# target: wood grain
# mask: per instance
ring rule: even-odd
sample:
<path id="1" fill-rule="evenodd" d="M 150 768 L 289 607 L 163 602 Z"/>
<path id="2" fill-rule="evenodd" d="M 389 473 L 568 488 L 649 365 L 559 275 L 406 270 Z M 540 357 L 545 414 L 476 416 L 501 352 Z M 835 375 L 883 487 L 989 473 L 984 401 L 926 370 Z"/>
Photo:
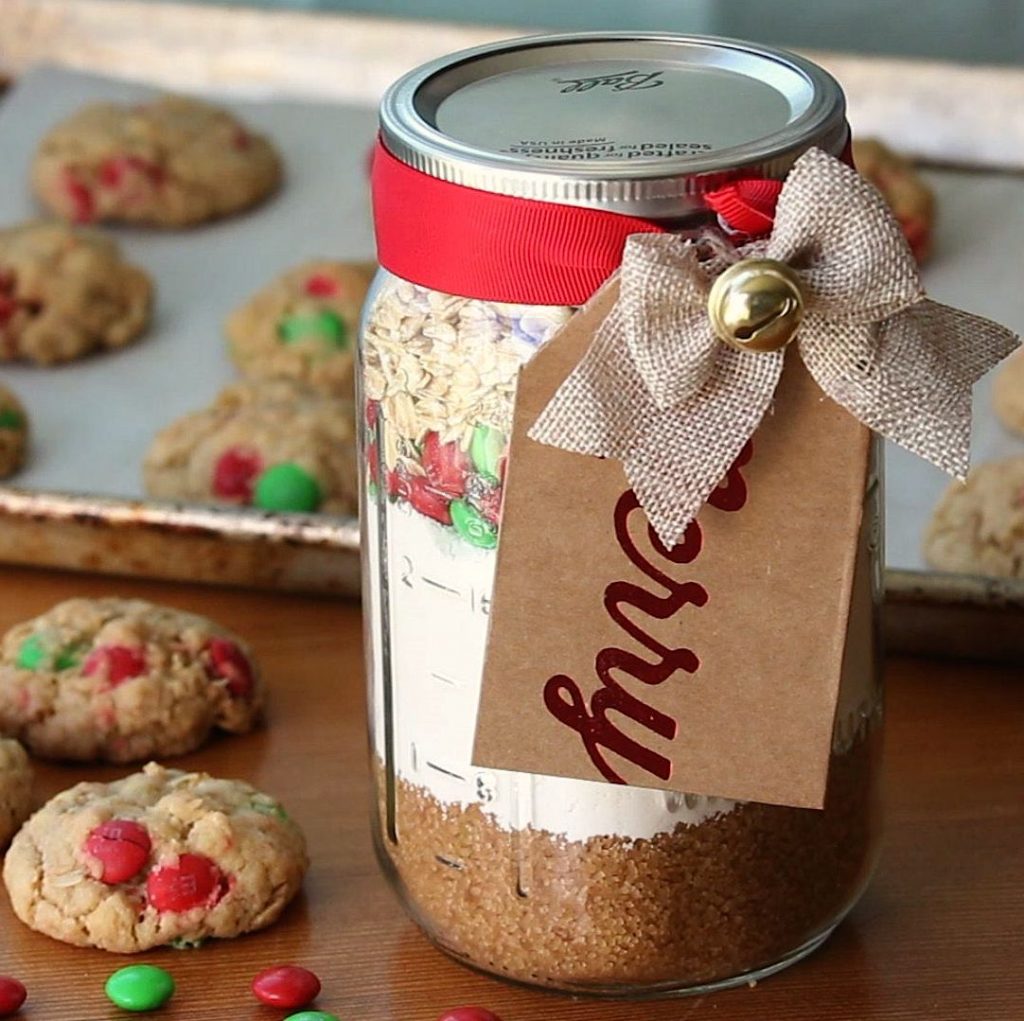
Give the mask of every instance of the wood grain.
<path id="1" fill-rule="evenodd" d="M 1008 1021 L 1021 1017 L 1024 985 L 1024 687 L 1014 669 L 896 660 L 890 667 L 889 836 L 879 873 L 864 900 L 821 953 L 761 985 L 706 997 L 644 1004 L 576 1000 L 520 989 L 469 971 L 438 953 L 404 916 L 376 868 L 369 835 L 361 633 L 358 609 L 351 604 L 311 598 L 7 569 L 0 571 L 0 630 L 71 595 L 124 593 L 209 613 L 250 637 L 263 660 L 272 695 L 270 726 L 259 734 L 220 741 L 178 764 L 243 777 L 284 798 L 309 835 L 314 862 L 303 897 L 266 933 L 183 952 L 161 950 L 137 958 L 171 969 L 179 989 L 159 1018 L 194 1021 L 268 1021 L 277 1015 L 256 1004 L 247 991 L 252 975 L 273 962 L 293 961 L 314 968 L 324 981 L 320 1005 L 345 1021 L 434 1021 L 445 1007 L 469 1003 L 485 1004 L 509 1021 L 665 1021 L 704 1017 L 724 1021 Z M 107 975 L 129 959 L 65 946 L 24 929 L 0 901 L 0 973 L 16 974 L 31 988 L 25 1021 L 112 1021 L 125 1017 L 105 1002 L 101 988 Z M 38 793 L 41 798 L 82 778 L 114 778 L 123 770 L 39 766 Z"/>

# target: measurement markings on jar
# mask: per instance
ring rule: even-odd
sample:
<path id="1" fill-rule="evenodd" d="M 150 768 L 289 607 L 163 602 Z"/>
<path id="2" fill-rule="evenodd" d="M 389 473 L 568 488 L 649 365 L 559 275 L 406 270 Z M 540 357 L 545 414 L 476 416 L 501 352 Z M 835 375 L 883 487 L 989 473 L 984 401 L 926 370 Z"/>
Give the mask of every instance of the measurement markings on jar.
<path id="1" fill-rule="evenodd" d="M 448 686 L 455 687 L 461 687 L 460 682 L 437 672 L 431 672 L 430 676 L 434 679 Z"/>
<path id="2" fill-rule="evenodd" d="M 466 782 L 466 777 L 430 761 L 428 759 L 425 763 L 426 766 L 438 772 L 461 782 Z"/>
<path id="3" fill-rule="evenodd" d="M 423 575 L 420 576 L 423 582 L 436 588 L 461 598 L 463 594 L 459 589 L 453 588 L 442 583 L 434 580 Z"/>

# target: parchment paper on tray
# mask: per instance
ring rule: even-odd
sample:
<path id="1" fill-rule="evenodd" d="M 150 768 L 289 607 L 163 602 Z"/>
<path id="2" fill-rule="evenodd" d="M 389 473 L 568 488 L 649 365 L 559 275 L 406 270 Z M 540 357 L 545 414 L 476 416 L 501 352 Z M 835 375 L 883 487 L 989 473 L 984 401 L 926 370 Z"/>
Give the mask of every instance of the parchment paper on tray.
<path id="1" fill-rule="evenodd" d="M 207 403 L 235 375 L 224 346 L 220 323 L 232 308 L 285 267 L 314 255 L 364 260 L 374 252 L 365 160 L 376 130 L 374 109 L 307 102 L 253 101 L 214 97 L 273 138 L 285 158 L 288 178 L 279 194 L 253 211 L 211 225 L 180 231 L 112 229 L 128 256 L 155 276 L 158 292 L 155 321 L 148 335 L 132 348 L 52 369 L 3 365 L 0 373 L 25 399 L 34 420 L 32 463 L 15 481 L 20 489 L 74 492 L 137 500 L 142 498 L 140 464 L 152 434 L 171 419 Z M 1019 255 L 1024 228 L 1024 177 L 944 171 L 926 174 L 938 195 L 938 220 L 934 255 L 923 276 L 931 295 L 1024 331 L 1024 288 L 1020 284 Z M 40 214 L 27 188 L 27 169 L 38 140 L 49 126 L 87 101 L 98 99 L 133 101 L 155 94 L 151 88 L 65 70 L 42 68 L 25 75 L 0 103 L 0 222 L 11 223 Z M 887 558 L 890 568 L 922 571 L 921 538 L 929 516 L 947 481 L 939 471 L 892 446 L 887 450 Z M 974 462 L 1024 454 L 1024 443 L 1002 431 L 991 414 L 989 377 L 976 389 Z M 326 525 L 288 527 L 285 515 L 276 523 L 259 523 L 251 517 L 239 531 L 250 545 L 283 532 L 301 548 L 312 533 L 325 547 L 356 549 L 356 527 L 348 521 L 341 539 Z M 89 535 L 82 535 L 74 558 L 52 542 L 42 560 L 176 575 L 174 563 L 157 563 L 155 554 L 136 558 L 135 566 L 106 561 L 89 551 Z M 251 555 L 230 580 L 284 580 L 300 588 L 311 574 L 308 546 L 303 569 L 261 569 L 266 557 Z M 355 591 L 354 554 L 341 572 L 332 567 L 313 586 Z M 116 516 L 122 530 L 140 514 L 126 508 Z M 232 522 L 222 517 L 217 536 L 233 534 Z M 198 520 L 211 527 L 218 516 L 206 511 Z M 92 514 L 102 517 L 104 506 L 93 501 Z M 34 512 L 21 500 L 16 513 Z M 0 553 L 10 559 L 14 539 Z M 181 576 L 196 576 L 195 569 L 182 569 Z"/>
<path id="2" fill-rule="evenodd" d="M 142 495 L 141 463 L 153 434 L 176 417 L 207 404 L 223 386 L 238 377 L 225 348 L 221 322 L 233 308 L 287 267 L 315 256 L 367 260 L 374 252 L 365 163 L 376 129 L 374 109 L 307 102 L 246 101 L 210 96 L 272 139 L 284 158 L 286 180 L 278 194 L 252 210 L 212 224 L 179 230 L 106 228 L 118 239 L 128 259 L 146 270 L 155 279 L 157 298 L 153 326 L 137 343 L 125 349 L 52 368 L 4 363 L 0 374 L 24 399 L 32 419 L 33 441 L 28 465 L 12 483 L 19 488 L 139 499 Z M 55 123 L 91 100 L 136 102 L 159 94 L 149 87 L 53 68 L 28 72 L 0 102 L 0 224 L 10 224 L 41 215 L 28 187 L 28 168 L 40 137 Z"/>

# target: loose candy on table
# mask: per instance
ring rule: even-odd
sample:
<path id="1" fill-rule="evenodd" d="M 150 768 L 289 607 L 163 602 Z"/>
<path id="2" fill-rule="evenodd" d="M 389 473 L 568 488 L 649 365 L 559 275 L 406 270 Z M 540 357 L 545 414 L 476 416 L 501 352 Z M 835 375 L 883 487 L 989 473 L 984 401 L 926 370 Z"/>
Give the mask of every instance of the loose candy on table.
<path id="1" fill-rule="evenodd" d="M 486 1008 L 475 1006 L 464 1006 L 445 1011 L 438 1019 L 438 1021 L 501 1021 L 500 1017 Z"/>
<path id="2" fill-rule="evenodd" d="M 264 1004 L 285 1009 L 296 1009 L 308 1006 L 321 992 L 321 983 L 314 973 L 304 968 L 292 965 L 270 967 L 253 978 L 252 989 L 254 996 Z"/>
<path id="3" fill-rule="evenodd" d="M 0 975 L 0 1018 L 5 1018 L 17 1013 L 28 997 L 25 986 L 18 980 L 8 976 Z"/>
<path id="4" fill-rule="evenodd" d="M 115 885 L 131 879 L 144 868 L 151 850 L 151 839 L 146 829 L 132 820 L 112 819 L 94 828 L 87 837 L 84 847 L 86 853 L 102 865 L 100 879 L 104 884 Z"/>
<path id="5" fill-rule="evenodd" d="M 267 468 L 256 481 L 254 492 L 254 504 L 263 510 L 308 512 L 315 511 L 322 503 L 322 493 L 319 485 L 315 478 L 298 465 L 291 462 L 283 462 Z"/>
<path id="6" fill-rule="evenodd" d="M 289 1016 L 283 1021 L 341 1021 L 336 1015 L 319 1011 L 303 1011 Z"/>
<path id="7" fill-rule="evenodd" d="M 121 969 L 112 974 L 105 985 L 106 995 L 116 1006 L 126 1011 L 141 1012 L 156 1010 L 165 1005 L 174 993 L 175 985 L 173 978 L 164 969 L 149 965 L 133 965 Z"/>

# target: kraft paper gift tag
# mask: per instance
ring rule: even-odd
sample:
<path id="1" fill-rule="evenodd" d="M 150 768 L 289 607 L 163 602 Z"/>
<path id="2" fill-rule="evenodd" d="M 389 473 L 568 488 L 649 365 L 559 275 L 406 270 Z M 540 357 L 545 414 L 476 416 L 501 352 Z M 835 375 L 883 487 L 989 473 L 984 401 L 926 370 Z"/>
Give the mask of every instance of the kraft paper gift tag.
<path id="1" fill-rule="evenodd" d="M 526 432 L 586 350 L 616 297 L 615 282 L 606 285 L 522 371 L 517 398 L 490 631 L 474 753 L 475 765 L 802 807 L 823 806 L 833 725 L 843 666 L 871 449 L 870 430 L 824 395 L 791 349 L 773 406 L 753 440 L 676 548 L 668 550 L 654 537 L 617 461 L 576 455 L 529 439 Z M 850 668 L 864 669 L 859 657 L 848 657 Z"/>

